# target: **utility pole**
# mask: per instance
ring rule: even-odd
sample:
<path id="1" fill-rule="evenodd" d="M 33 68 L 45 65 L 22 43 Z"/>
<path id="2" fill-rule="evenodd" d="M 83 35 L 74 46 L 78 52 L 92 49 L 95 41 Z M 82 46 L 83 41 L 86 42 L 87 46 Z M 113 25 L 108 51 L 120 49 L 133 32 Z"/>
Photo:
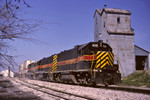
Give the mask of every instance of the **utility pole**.
<path id="1" fill-rule="evenodd" d="M 8 77 L 10 77 L 10 66 L 8 66 Z"/>

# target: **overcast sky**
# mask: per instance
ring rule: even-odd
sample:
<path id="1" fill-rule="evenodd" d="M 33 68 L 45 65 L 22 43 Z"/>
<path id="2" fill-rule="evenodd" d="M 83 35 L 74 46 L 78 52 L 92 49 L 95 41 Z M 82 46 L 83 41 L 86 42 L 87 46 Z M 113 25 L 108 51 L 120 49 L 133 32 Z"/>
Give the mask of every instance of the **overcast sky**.
<path id="1" fill-rule="evenodd" d="M 35 31 L 32 36 L 33 37 L 41 42 L 34 43 L 25 41 L 17 40 L 11 43 L 13 47 L 13 49 L 9 52 L 13 55 L 18 56 L 16 59 L 17 63 L 20 64 L 24 61 L 30 59 L 28 60 L 33 60 L 37 61 L 43 58 L 59 52 L 65 50 L 72 48 L 76 45 L 78 45 L 86 43 L 92 41 L 94 41 L 94 20 L 93 16 L 96 9 L 100 9 L 104 8 L 105 3 L 106 4 L 108 9 L 109 8 L 118 8 L 128 10 L 132 13 L 131 16 L 131 26 L 134 30 L 135 34 L 134 40 L 135 38 L 135 43 L 138 47 L 139 46 L 148 51 L 150 51 L 150 0 L 26 0 L 27 2 L 31 7 L 32 8 L 26 8 L 23 12 L 22 16 L 26 18 L 28 18 L 36 20 L 41 20 L 47 23 L 48 24 L 44 24 L 38 29 L 40 30 Z"/>

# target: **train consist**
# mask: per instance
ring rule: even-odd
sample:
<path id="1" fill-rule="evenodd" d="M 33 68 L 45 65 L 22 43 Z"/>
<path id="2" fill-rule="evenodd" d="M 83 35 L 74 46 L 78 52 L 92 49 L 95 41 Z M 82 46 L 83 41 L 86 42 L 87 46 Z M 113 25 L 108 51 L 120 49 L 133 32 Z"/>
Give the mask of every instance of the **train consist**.
<path id="1" fill-rule="evenodd" d="M 118 70 L 118 65 L 115 65 L 114 62 L 114 56 L 112 52 L 112 48 L 107 44 L 101 41 L 97 42 L 90 42 L 82 45 L 78 45 L 71 49 L 70 50 L 66 50 L 57 54 L 55 54 L 49 57 L 41 59 L 41 60 L 35 63 L 32 63 L 28 65 L 28 71 L 27 76 L 34 79 L 45 79 L 49 81 L 62 82 L 72 82 L 78 84 L 103 84 L 107 86 L 110 85 L 114 84 L 117 85 L 121 82 L 121 75 Z"/>

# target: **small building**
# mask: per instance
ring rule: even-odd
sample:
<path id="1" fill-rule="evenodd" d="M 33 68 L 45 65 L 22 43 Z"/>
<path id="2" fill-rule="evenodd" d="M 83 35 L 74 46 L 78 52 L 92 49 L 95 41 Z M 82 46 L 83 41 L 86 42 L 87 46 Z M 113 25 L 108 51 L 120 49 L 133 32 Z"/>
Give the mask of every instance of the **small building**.
<path id="1" fill-rule="evenodd" d="M 14 72 L 14 77 L 19 77 L 19 73 L 18 72 Z"/>
<path id="2" fill-rule="evenodd" d="M 135 65 L 136 70 L 150 70 L 150 52 L 147 51 L 136 45 L 135 46 L 135 57 L 136 67 Z"/>
<path id="3" fill-rule="evenodd" d="M 19 67 L 19 77 L 25 77 L 26 74 L 28 70 L 28 65 L 34 62 L 36 62 L 31 60 L 27 60 L 23 62 Z"/>
<path id="4" fill-rule="evenodd" d="M 1 71 L 0 74 L 1 75 L 4 77 L 10 77 L 8 76 L 13 77 L 14 77 L 14 72 L 11 70 L 3 70 L 5 71 Z"/>

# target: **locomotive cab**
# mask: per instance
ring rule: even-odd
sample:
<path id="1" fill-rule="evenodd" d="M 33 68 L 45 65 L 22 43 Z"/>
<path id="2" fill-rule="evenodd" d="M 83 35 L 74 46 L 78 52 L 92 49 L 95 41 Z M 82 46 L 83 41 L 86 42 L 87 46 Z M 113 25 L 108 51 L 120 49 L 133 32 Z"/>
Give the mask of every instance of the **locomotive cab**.
<path id="1" fill-rule="evenodd" d="M 28 65 L 28 72 L 26 76 L 26 77 L 30 78 L 34 77 L 35 71 L 35 66 L 36 64 L 34 62 Z"/>
<path id="2" fill-rule="evenodd" d="M 83 62 L 79 62 L 78 64 L 80 64 L 80 67 L 85 68 L 84 66 L 88 67 L 90 70 L 89 72 L 91 77 L 91 81 L 93 81 L 97 84 L 105 84 L 106 86 L 108 85 L 115 84 L 119 84 L 121 79 L 121 77 L 120 73 L 116 73 L 118 72 L 118 66 L 114 66 L 114 56 L 112 50 L 112 48 L 106 43 L 104 43 L 101 41 L 97 42 L 92 42 L 82 45 L 79 49 L 79 54 L 83 56 L 84 55 L 89 55 L 89 60 L 85 61 L 84 60 L 84 65 Z"/>
<path id="3" fill-rule="evenodd" d="M 79 47 L 78 51 L 80 55 L 91 54 L 91 50 L 92 51 L 95 53 L 97 53 L 97 51 L 105 51 L 112 52 L 112 48 L 107 44 L 102 42 L 103 41 L 98 41 L 100 42 L 90 42 L 85 44 L 80 47 Z"/>

